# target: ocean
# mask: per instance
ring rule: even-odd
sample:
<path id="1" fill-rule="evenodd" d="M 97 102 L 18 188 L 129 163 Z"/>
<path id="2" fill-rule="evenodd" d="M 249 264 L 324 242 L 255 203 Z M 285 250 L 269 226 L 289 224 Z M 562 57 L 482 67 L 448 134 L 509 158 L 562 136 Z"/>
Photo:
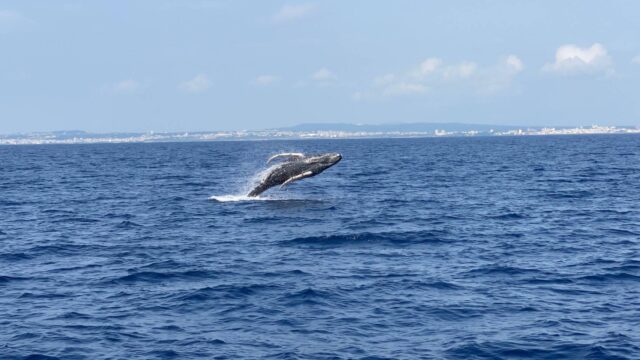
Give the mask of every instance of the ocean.
<path id="1" fill-rule="evenodd" d="M 640 359 L 640 135 L 597 135 L 591 136 L 500 137 L 276 141 L 7 146 L 0 147 L 0 359 L 444 359 Z M 244 197 L 272 154 L 291 151 L 309 153 L 340 152 L 344 160 L 320 175 L 295 183 L 284 190 L 272 189 L 256 200 Z"/>

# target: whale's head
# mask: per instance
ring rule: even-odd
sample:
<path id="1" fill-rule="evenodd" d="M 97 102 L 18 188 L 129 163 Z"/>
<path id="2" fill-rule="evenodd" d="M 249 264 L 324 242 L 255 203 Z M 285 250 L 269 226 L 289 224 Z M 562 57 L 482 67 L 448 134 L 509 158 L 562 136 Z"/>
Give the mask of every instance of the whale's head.
<path id="1" fill-rule="evenodd" d="M 337 153 L 329 153 L 325 154 L 322 154 L 314 156 L 309 157 L 304 160 L 312 166 L 311 170 L 315 175 L 338 163 L 342 158 L 341 154 Z"/>

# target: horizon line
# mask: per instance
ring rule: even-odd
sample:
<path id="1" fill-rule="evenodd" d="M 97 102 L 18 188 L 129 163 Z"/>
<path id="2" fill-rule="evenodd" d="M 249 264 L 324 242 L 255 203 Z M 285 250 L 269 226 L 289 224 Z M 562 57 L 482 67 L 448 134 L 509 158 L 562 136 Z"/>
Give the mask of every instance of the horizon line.
<path id="1" fill-rule="evenodd" d="M 298 132 L 321 131 L 334 131 L 351 132 L 347 130 L 332 129 L 318 130 L 293 130 L 293 128 L 304 126 L 332 126 L 330 125 L 365 127 L 372 127 L 418 125 L 458 125 L 488 127 L 523 129 L 576 129 L 588 127 L 632 128 L 636 129 L 640 129 L 640 125 L 624 125 L 620 124 L 614 125 L 585 124 L 579 125 L 525 125 L 478 123 L 454 122 L 411 122 L 389 123 L 359 123 L 337 122 L 310 122 L 284 126 L 258 129 L 254 128 L 243 128 L 231 130 L 218 130 L 214 129 L 200 130 L 174 130 L 160 131 L 151 129 L 147 130 L 132 130 L 98 131 L 78 129 L 36 130 L 17 132 L 1 132 L 0 135 L 4 137 L 9 136 L 37 134 L 68 133 L 76 132 L 81 133 L 98 135 L 103 134 L 166 134 L 197 133 L 251 132 L 274 131 L 287 131 Z M 380 132 L 393 132 L 388 130 Z"/>

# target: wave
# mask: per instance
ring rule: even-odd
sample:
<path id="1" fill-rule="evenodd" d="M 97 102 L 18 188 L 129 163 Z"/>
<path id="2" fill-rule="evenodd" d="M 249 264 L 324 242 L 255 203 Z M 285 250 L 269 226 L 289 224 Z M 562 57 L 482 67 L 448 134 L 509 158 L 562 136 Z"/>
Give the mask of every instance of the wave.
<path id="1" fill-rule="evenodd" d="M 57 255 L 72 255 L 80 253 L 91 252 L 99 252 L 110 247 L 102 245 L 94 244 L 63 244 L 61 245 L 38 245 L 30 248 L 26 250 L 28 255 L 34 257 L 38 256 Z"/>
<path id="2" fill-rule="evenodd" d="M 398 276 L 394 274 L 390 274 L 386 275 L 368 275 L 362 278 L 376 278 L 380 279 L 366 287 L 379 288 L 383 288 L 389 291 L 395 292 L 400 291 L 418 291 L 441 290 L 464 290 L 465 287 L 453 283 L 440 280 L 426 281 L 427 280 L 409 279 L 393 280 L 393 278 L 408 276 L 413 276 L 411 275 L 402 275 Z"/>
<path id="3" fill-rule="evenodd" d="M 187 280 L 192 279 L 196 280 L 201 279 L 208 279 L 216 277 L 220 274 L 214 271 L 194 270 L 188 270 L 190 271 L 174 272 L 143 271 L 137 272 L 111 280 L 111 282 L 120 283 L 135 283 L 139 282 L 154 283 L 159 283 L 168 280 Z"/>
<path id="4" fill-rule="evenodd" d="M 41 293 L 23 292 L 19 297 L 19 299 L 49 299 L 47 300 L 54 299 L 59 299 L 73 297 L 73 294 L 48 293 Z"/>
<path id="5" fill-rule="evenodd" d="M 188 263 L 180 262 L 170 259 L 169 260 L 165 260 L 153 262 L 149 264 L 142 266 L 141 266 L 137 269 L 177 269 L 186 267 L 189 265 Z"/>
<path id="6" fill-rule="evenodd" d="M 305 289 L 285 294 L 280 297 L 280 301 L 284 302 L 287 307 L 306 306 L 312 305 L 313 306 L 328 306 L 333 303 L 342 299 L 341 294 L 331 291 L 323 290 L 319 290 L 311 288 L 307 288 Z"/>
<path id="7" fill-rule="evenodd" d="M 125 220 L 116 225 L 116 227 L 126 229 L 141 227 L 144 225 L 141 225 L 132 221 L 126 220 Z"/>
<path id="8" fill-rule="evenodd" d="M 591 282 L 608 282 L 606 283 L 617 281 L 640 281 L 640 276 L 635 275 L 623 272 L 615 273 L 598 274 L 583 276 L 578 278 L 577 280 L 583 280 Z"/>
<path id="9" fill-rule="evenodd" d="M 490 276 L 494 275 L 501 276 L 530 275 L 535 276 L 547 276 L 552 274 L 544 271 L 532 268 L 521 268 L 513 266 L 505 266 L 494 264 L 470 270 L 465 272 L 466 275 L 470 275 L 475 276 L 479 275 L 484 276 Z"/>
<path id="10" fill-rule="evenodd" d="M 499 220 L 513 220 L 524 219 L 525 217 L 524 215 L 517 213 L 513 212 L 511 213 L 507 213 L 499 215 L 493 216 L 491 218 Z"/>
<path id="11" fill-rule="evenodd" d="M 588 290 L 577 288 L 573 288 L 565 287 L 561 288 L 557 287 L 548 287 L 542 286 L 537 289 L 548 291 L 559 294 L 566 295 L 577 296 L 598 295 L 602 295 L 604 292 Z"/>
<path id="12" fill-rule="evenodd" d="M 442 281 L 427 282 L 419 281 L 410 281 L 405 283 L 410 289 L 422 289 L 429 288 L 441 290 L 461 290 L 465 288 L 463 286 L 457 285 L 453 283 Z"/>
<path id="13" fill-rule="evenodd" d="M 595 194 L 591 191 L 581 190 L 567 190 L 563 191 L 559 190 L 558 191 L 554 191 L 546 193 L 546 197 L 557 199 L 579 199 L 591 197 Z"/>
<path id="14" fill-rule="evenodd" d="M 11 339 L 13 341 L 25 340 L 32 339 L 40 338 L 40 336 L 42 336 L 32 332 L 24 332 L 26 333 L 21 333 L 13 336 Z"/>
<path id="15" fill-rule="evenodd" d="M 6 276 L 0 275 L 0 285 L 9 283 L 10 282 L 26 280 L 28 280 L 32 278 L 18 277 Z"/>
<path id="16" fill-rule="evenodd" d="M 479 309 L 467 307 L 456 306 L 440 307 L 418 306 L 418 310 L 427 311 L 431 315 L 441 320 L 448 321 L 460 321 L 475 318 L 482 317 L 488 310 L 483 308 Z"/>
<path id="17" fill-rule="evenodd" d="M 271 271 L 256 273 L 257 276 L 268 277 L 275 277 L 273 278 L 285 277 L 285 276 L 289 277 L 310 276 L 311 274 L 298 269 L 293 269 L 295 270 L 281 271 Z"/>
<path id="18" fill-rule="evenodd" d="M 0 200 L 0 205 L 5 206 L 18 206 L 23 205 L 28 203 L 25 202 L 20 202 L 8 200 Z"/>
<path id="19" fill-rule="evenodd" d="M 119 218 L 126 219 L 130 219 L 134 217 L 135 217 L 135 215 L 127 213 L 117 214 L 119 213 L 113 213 L 111 212 L 106 214 L 102 217 L 112 219 L 110 218 L 117 219 L 121 219 Z"/>
<path id="20" fill-rule="evenodd" d="M 410 232 L 394 232 L 376 233 L 366 232 L 336 235 L 328 235 L 296 238 L 289 240 L 281 241 L 281 245 L 298 245 L 309 246 L 332 247 L 355 245 L 394 245 L 398 246 L 415 244 L 436 243 L 447 242 L 451 241 L 445 238 L 448 233 L 443 231 L 412 231 Z"/>
<path id="21" fill-rule="evenodd" d="M 609 271 L 612 272 L 618 271 L 621 272 L 639 272 L 640 270 L 640 261 L 638 260 L 630 260 L 620 263 L 612 262 L 612 263 L 617 265 L 605 269 Z"/>
<path id="22" fill-rule="evenodd" d="M 640 235 L 640 233 L 628 230 L 622 229 L 608 228 L 610 229 L 602 229 L 610 233 L 616 235 L 625 236 L 629 236 L 636 237 Z"/>
<path id="23" fill-rule="evenodd" d="M 0 254 L 0 259 L 6 261 L 13 261 L 28 260 L 33 258 L 33 257 L 23 252 L 18 252 L 20 253 L 6 253 Z"/>
<path id="24" fill-rule="evenodd" d="M 565 342 L 557 342 L 553 346 L 547 342 L 551 339 L 542 338 L 536 339 L 527 338 L 520 341 L 500 341 L 480 343 L 473 341 L 447 350 L 447 354 L 454 358 L 490 359 L 534 358 L 539 359 L 620 359 L 627 359 L 629 349 L 639 350 L 629 339 L 615 339 L 602 343 L 593 343 L 589 344 Z"/>
<path id="25" fill-rule="evenodd" d="M 261 291 L 278 288 L 276 286 L 256 284 L 252 284 L 248 285 L 219 285 L 211 287 L 205 287 L 179 296 L 178 299 L 186 303 L 192 303 L 196 304 L 208 300 L 217 300 L 225 298 L 230 299 L 244 298 L 251 295 L 254 295 Z"/>
<path id="26" fill-rule="evenodd" d="M 62 218 L 51 221 L 54 223 L 96 223 L 100 221 L 101 220 L 91 218 L 83 217 L 64 217 L 66 218 Z"/>
<path id="27" fill-rule="evenodd" d="M 34 353 L 36 354 L 31 354 L 20 359 L 25 360 L 59 360 L 61 359 L 57 357 L 40 354 Z"/>
<path id="28" fill-rule="evenodd" d="M 89 315 L 86 314 L 73 311 L 70 311 L 53 317 L 53 319 L 60 320 L 88 320 L 93 319 L 93 317 Z"/>
<path id="29" fill-rule="evenodd" d="M 149 356 L 149 358 L 166 359 L 172 359 L 179 358 L 181 355 L 177 352 L 173 350 L 154 350 L 144 354 Z"/>

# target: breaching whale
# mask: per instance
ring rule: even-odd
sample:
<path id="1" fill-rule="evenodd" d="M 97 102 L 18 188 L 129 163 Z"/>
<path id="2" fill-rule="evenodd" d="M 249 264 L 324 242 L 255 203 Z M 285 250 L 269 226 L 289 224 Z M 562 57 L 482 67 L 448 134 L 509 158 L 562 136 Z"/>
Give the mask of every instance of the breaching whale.
<path id="1" fill-rule="evenodd" d="M 283 153 L 272 156 L 268 159 L 267 163 L 277 159 L 282 159 L 286 162 L 272 168 L 269 172 L 262 180 L 247 196 L 254 197 L 274 186 L 281 185 L 281 188 L 295 181 L 314 176 L 339 162 L 343 157 L 338 153 L 331 153 L 316 155 L 307 155 L 300 153 Z"/>

